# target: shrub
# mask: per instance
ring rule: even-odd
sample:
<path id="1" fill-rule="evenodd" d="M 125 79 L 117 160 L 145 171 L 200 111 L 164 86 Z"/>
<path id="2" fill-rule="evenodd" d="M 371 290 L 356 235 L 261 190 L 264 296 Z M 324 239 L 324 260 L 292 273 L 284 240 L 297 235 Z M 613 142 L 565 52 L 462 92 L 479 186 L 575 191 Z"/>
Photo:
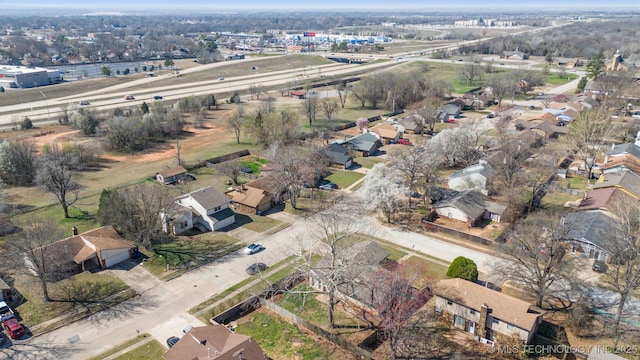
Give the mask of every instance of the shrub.
<path id="1" fill-rule="evenodd" d="M 33 128 L 33 124 L 30 118 L 29 117 L 25 117 L 20 124 L 20 128 L 23 130 L 29 129 Z"/>
<path id="2" fill-rule="evenodd" d="M 449 267 L 446 276 L 452 278 L 459 278 L 475 282 L 478 280 L 478 273 L 477 266 L 473 260 L 460 256 L 453 260 Z"/>

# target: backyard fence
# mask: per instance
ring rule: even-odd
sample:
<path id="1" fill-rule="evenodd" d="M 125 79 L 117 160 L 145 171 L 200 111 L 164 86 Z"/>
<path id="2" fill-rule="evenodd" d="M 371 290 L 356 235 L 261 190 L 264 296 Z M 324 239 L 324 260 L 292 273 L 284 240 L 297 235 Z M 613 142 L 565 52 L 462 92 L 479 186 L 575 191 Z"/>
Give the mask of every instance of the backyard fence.
<path id="1" fill-rule="evenodd" d="M 473 242 L 478 243 L 483 245 L 492 246 L 494 242 L 491 240 L 487 239 L 458 230 L 430 222 L 425 219 L 421 219 L 422 228 L 428 231 L 433 231 L 443 233 L 454 237 L 458 237 Z"/>
<path id="2" fill-rule="evenodd" d="M 246 150 L 242 150 L 232 153 L 205 160 L 205 165 L 210 168 L 214 167 L 214 165 L 241 157 L 250 155 L 251 154 L 249 150 L 245 149 Z"/>

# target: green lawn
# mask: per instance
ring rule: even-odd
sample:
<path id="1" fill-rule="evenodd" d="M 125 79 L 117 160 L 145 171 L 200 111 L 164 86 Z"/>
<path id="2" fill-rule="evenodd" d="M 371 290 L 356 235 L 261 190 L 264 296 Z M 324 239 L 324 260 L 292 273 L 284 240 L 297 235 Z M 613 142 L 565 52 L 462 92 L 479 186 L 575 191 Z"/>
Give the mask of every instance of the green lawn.
<path id="1" fill-rule="evenodd" d="M 416 287 L 421 288 L 431 282 L 436 282 L 439 280 L 447 278 L 446 275 L 448 267 L 421 257 L 413 256 L 403 261 L 403 264 L 408 264 L 411 269 L 416 269 L 427 276 L 419 280 L 419 284 L 416 284 Z"/>
<path id="2" fill-rule="evenodd" d="M 94 273 L 84 272 L 67 279 L 47 285 L 50 297 L 53 301 L 43 302 L 41 289 L 39 284 L 29 279 L 20 278 L 15 283 L 15 288 L 25 300 L 16 308 L 24 324 L 29 327 L 45 322 L 61 315 L 67 314 L 73 310 L 83 310 L 88 306 L 97 305 L 92 311 L 96 311 L 115 304 L 111 301 L 107 303 L 101 303 L 104 299 L 128 289 L 127 285 L 117 277 L 106 273 Z M 122 293 L 126 299 L 132 296 L 136 293 L 133 291 Z"/>
<path id="3" fill-rule="evenodd" d="M 551 85 L 562 85 L 566 83 L 576 79 L 578 75 L 571 73 L 572 74 L 567 74 L 563 77 L 560 77 L 560 74 L 556 73 L 550 73 L 546 78 L 546 84 Z"/>
<path id="4" fill-rule="evenodd" d="M 103 353 L 97 356 L 93 357 L 87 360 L 101 360 L 106 358 L 137 343 L 142 341 L 152 335 L 146 333 L 145 334 L 141 334 L 134 338 L 130 340 L 118 345 Z"/>
<path id="5" fill-rule="evenodd" d="M 126 353 L 115 358 L 114 360 L 153 360 L 162 359 L 163 355 L 168 350 L 161 344 L 157 340 L 153 340 L 136 348 Z"/>
<path id="6" fill-rule="evenodd" d="M 324 342 L 319 342 L 314 336 L 301 331 L 295 326 L 285 321 L 276 315 L 261 309 L 247 316 L 240 321 L 238 326 L 235 330 L 236 333 L 252 336 L 254 339 L 269 356 L 275 359 L 311 359 L 344 360 L 350 358 L 345 353 L 334 345 Z"/>
<path id="7" fill-rule="evenodd" d="M 557 192 L 549 192 L 544 197 L 541 202 L 541 206 L 544 208 L 550 208 L 565 209 L 564 204 L 569 201 L 575 201 L 581 199 L 581 197 L 575 196 L 567 193 Z"/>
<path id="8" fill-rule="evenodd" d="M 384 162 L 383 160 L 375 158 L 376 157 L 358 157 L 354 158 L 354 163 L 358 163 L 359 164 L 363 167 L 369 169 L 371 169 L 375 164 L 379 163 Z"/>
<path id="9" fill-rule="evenodd" d="M 237 250 L 243 246 L 238 239 L 234 238 L 223 233 L 215 232 L 209 232 L 190 236 L 179 236 L 177 241 L 171 243 L 155 245 L 153 254 L 144 264 L 145 268 L 160 278 L 167 279 L 187 270 L 192 267 L 210 262 L 229 253 Z M 169 270 L 166 269 L 169 264 Z"/>
<path id="10" fill-rule="evenodd" d="M 390 260 L 396 261 L 407 255 L 407 253 L 398 249 L 394 247 L 381 244 L 383 248 L 389 252 L 391 254 L 386 258 Z"/>
<path id="11" fill-rule="evenodd" d="M 280 221 L 270 217 L 237 213 L 236 214 L 236 225 L 241 226 L 246 229 L 261 233 L 269 230 L 273 228 L 278 228 L 283 227 L 284 223 Z"/>
<path id="12" fill-rule="evenodd" d="M 342 189 L 346 188 L 354 183 L 358 180 L 365 176 L 364 174 L 358 172 L 350 171 L 336 170 L 332 170 L 332 174 L 326 177 L 325 179 L 338 185 L 339 188 Z"/>

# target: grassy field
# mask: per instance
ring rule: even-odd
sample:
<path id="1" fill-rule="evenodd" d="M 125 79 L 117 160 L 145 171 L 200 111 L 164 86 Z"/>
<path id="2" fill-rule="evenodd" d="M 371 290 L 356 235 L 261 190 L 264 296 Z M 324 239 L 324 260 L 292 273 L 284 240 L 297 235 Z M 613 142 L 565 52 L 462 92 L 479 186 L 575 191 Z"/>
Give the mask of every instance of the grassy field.
<path id="1" fill-rule="evenodd" d="M 262 216 L 247 214 L 236 213 L 236 225 L 241 226 L 246 229 L 261 233 L 269 230 L 283 225 L 283 222 L 277 220 L 273 218 Z"/>
<path id="2" fill-rule="evenodd" d="M 384 162 L 383 160 L 374 158 L 375 157 L 357 157 L 352 161 L 359 164 L 363 167 L 369 169 L 371 169 L 375 164 L 379 163 Z"/>
<path id="3" fill-rule="evenodd" d="M 87 305 L 97 304 L 108 297 L 128 289 L 127 285 L 117 277 L 107 273 L 89 273 L 85 272 L 55 283 L 49 283 L 48 290 L 52 301 L 43 303 L 41 287 L 38 283 L 22 277 L 16 280 L 14 287 L 24 300 L 15 308 L 19 314 L 24 324 L 29 327 L 39 324 L 74 310 L 83 310 Z M 114 305 L 105 303 L 104 305 Z"/>
<path id="4" fill-rule="evenodd" d="M 115 358 L 114 360 L 154 360 L 161 359 L 166 351 L 166 348 L 156 340 L 153 340 L 136 348 L 126 353 Z"/>
<path id="5" fill-rule="evenodd" d="M 566 83 L 576 79 L 578 76 L 575 74 L 567 74 L 563 77 L 560 77 L 560 74 L 556 73 L 551 73 L 546 77 L 546 81 L 547 85 L 551 85 L 556 86 L 566 84 Z"/>

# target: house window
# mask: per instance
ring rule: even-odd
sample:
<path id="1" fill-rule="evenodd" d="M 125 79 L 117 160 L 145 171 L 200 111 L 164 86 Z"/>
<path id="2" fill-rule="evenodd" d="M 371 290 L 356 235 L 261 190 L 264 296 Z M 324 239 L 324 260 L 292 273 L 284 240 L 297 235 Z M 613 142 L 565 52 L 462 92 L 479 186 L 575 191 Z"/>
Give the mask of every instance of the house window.
<path id="1" fill-rule="evenodd" d="M 447 305 L 452 305 L 452 301 L 447 301 Z"/>
<path id="2" fill-rule="evenodd" d="M 476 311 L 472 309 L 468 312 L 472 315 L 475 315 L 476 313 Z"/>
<path id="3" fill-rule="evenodd" d="M 221 206 L 218 206 L 214 208 L 214 212 L 215 210 L 216 212 L 220 210 L 221 208 Z"/>
<path id="4" fill-rule="evenodd" d="M 436 313 L 440 315 L 441 313 L 442 315 L 442 309 L 438 307 L 435 308 Z"/>
<path id="5" fill-rule="evenodd" d="M 494 318 L 493 317 L 492 321 L 494 325 L 495 325 L 499 324 L 499 320 Z"/>
<path id="6" fill-rule="evenodd" d="M 507 324 L 507 329 L 509 330 L 513 330 L 516 328 L 511 324 Z"/>

